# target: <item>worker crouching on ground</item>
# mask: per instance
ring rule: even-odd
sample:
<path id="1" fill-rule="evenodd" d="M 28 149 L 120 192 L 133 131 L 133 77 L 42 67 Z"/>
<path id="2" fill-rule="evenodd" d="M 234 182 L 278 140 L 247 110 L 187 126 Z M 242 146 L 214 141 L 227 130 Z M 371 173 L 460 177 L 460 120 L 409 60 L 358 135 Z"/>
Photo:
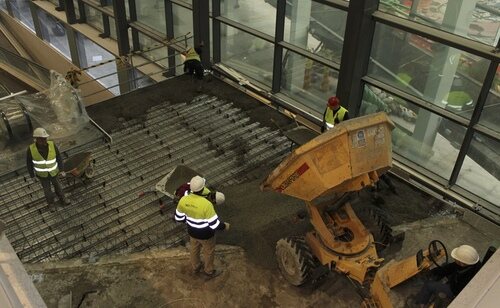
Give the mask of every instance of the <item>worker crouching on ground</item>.
<path id="1" fill-rule="evenodd" d="M 54 186 L 55 192 L 58 197 L 60 202 L 66 205 L 70 204 L 63 191 L 58 176 L 59 174 L 64 177 L 65 173 L 64 171 L 60 172 L 63 168 L 63 163 L 58 149 L 53 141 L 48 141 L 49 134 L 42 128 L 35 128 L 33 135 L 36 141 L 27 148 L 27 168 L 31 178 L 36 178 L 40 181 L 49 208 L 52 212 L 56 209 L 54 203 L 54 195 L 51 189 L 51 184 Z"/>
<path id="2" fill-rule="evenodd" d="M 205 186 L 205 179 L 199 176 L 194 176 L 190 182 L 190 188 L 191 192 L 180 199 L 176 209 L 175 218 L 176 222 L 186 222 L 188 233 L 190 237 L 190 254 L 193 273 L 197 274 L 203 269 L 205 274 L 209 277 L 217 277 L 221 272 L 214 269 L 214 259 L 216 239 L 215 231 L 229 230 L 229 223 L 225 223 L 219 219 L 214 209 L 213 203 L 208 200 L 203 194 Z M 203 254 L 203 264 L 200 259 L 200 250 Z"/>
<path id="3" fill-rule="evenodd" d="M 322 132 L 332 129 L 334 125 L 338 124 L 343 121 L 349 119 L 348 110 L 340 105 L 340 100 L 334 96 L 329 98 L 325 111 L 323 115 L 323 121 Z"/>
<path id="4" fill-rule="evenodd" d="M 195 80 L 198 84 L 197 91 L 202 91 L 201 84 L 202 79 L 203 81 L 204 70 L 203 66 L 201 62 L 201 57 L 203 44 L 202 42 L 199 46 L 190 48 L 181 54 L 184 56 L 184 72 L 189 75 L 195 75 Z"/>
<path id="5" fill-rule="evenodd" d="M 432 274 L 435 275 L 438 281 L 427 281 L 416 296 L 409 299 L 408 307 L 427 307 L 432 297 L 443 299 L 449 302 L 462 291 L 462 290 L 470 281 L 482 266 L 476 249 L 468 245 L 462 245 L 452 250 L 451 255 L 455 262 L 447 264 L 441 267 L 438 267 L 432 270 Z M 446 282 L 439 281 L 446 277 Z"/>

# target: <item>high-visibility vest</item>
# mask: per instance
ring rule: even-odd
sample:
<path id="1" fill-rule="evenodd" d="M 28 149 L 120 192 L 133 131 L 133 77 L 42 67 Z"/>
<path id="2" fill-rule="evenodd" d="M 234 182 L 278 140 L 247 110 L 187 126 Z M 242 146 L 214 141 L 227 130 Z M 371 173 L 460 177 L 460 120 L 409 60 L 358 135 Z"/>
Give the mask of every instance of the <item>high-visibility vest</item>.
<path id="1" fill-rule="evenodd" d="M 58 166 L 56 158 L 56 153 L 55 146 L 53 141 L 47 141 L 48 147 L 48 152 L 47 159 L 43 158 L 43 157 L 39 152 L 37 148 L 35 143 L 30 145 L 30 150 L 34 167 L 35 172 L 37 176 L 43 178 L 48 177 L 49 173 L 53 177 L 57 175 L 59 172 Z"/>
<path id="2" fill-rule="evenodd" d="M 198 54 L 194 48 L 191 48 L 187 51 L 185 61 L 194 60 L 201 61 L 200 59 L 200 55 Z"/>
<path id="3" fill-rule="evenodd" d="M 327 128 L 328 129 L 332 128 L 335 124 L 339 123 L 344 120 L 344 117 L 348 110 L 341 106 L 340 107 L 334 115 L 334 111 L 330 108 L 328 106 L 324 118 Z"/>
<path id="4" fill-rule="evenodd" d="M 189 195 L 182 197 L 177 206 L 175 216 L 175 220 L 181 222 L 186 222 L 189 227 L 197 229 L 208 229 L 214 230 L 221 224 L 214 209 L 213 204 L 204 197 L 193 193 L 189 194 Z"/>

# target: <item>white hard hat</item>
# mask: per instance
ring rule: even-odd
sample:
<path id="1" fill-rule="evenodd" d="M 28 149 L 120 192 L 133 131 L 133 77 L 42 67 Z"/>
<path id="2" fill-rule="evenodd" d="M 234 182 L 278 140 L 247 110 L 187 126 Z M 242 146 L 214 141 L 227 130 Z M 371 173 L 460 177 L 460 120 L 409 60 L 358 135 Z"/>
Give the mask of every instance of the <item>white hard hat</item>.
<path id="1" fill-rule="evenodd" d="M 452 258 L 463 263 L 467 265 L 471 265 L 476 264 L 479 260 L 479 256 L 476 250 L 476 249 L 471 246 L 467 245 L 462 245 L 458 247 L 453 249 L 451 253 Z"/>
<path id="2" fill-rule="evenodd" d="M 190 182 L 190 190 L 194 192 L 197 192 L 202 191 L 205 186 L 205 179 L 200 176 L 197 175 L 192 178 Z"/>
<path id="3" fill-rule="evenodd" d="M 215 195 L 215 201 L 216 205 L 222 205 L 225 201 L 225 196 L 224 194 L 220 192 L 216 192 Z"/>
<path id="4" fill-rule="evenodd" d="M 47 138 L 50 136 L 44 128 L 36 128 L 33 133 L 33 137 L 36 138 Z"/>

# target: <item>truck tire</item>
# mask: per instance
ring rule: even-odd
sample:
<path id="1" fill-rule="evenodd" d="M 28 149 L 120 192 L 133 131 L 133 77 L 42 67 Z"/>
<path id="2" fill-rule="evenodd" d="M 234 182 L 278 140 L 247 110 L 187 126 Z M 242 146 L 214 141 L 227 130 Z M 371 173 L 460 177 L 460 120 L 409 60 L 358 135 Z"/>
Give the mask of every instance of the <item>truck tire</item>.
<path id="1" fill-rule="evenodd" d="M 287 237 L 278 241 L 276 245 L 276 255 L 279 268 L 284 278 L 291 284 L 295 286 L 299 286 L 307 282 L 311 272 L 315 266 L 314 258 L 308 246 L 305 241 L 304 237 Z"/>

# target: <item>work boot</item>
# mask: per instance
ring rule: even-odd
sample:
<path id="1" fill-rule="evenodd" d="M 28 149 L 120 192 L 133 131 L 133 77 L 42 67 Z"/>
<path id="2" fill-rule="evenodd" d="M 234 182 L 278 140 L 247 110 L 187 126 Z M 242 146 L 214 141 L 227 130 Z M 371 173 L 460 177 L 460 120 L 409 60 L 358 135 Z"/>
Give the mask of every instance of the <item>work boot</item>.
<path id="1" fill-rule="evenodd" d="M 206 280 L 209 280 L 214 278 L 220 275 L 223 272 L 220 270 L 211 270 L 213 271 L 206 273 L 208 272 L 204 272 L 204 273 L 206 276 L 207 277 Z"/>
<path id="2" fill-rule="evenodd" d="M 194 269 L 193 270 L 193 274 L 199 274 L 203 267 L 203 263 L 201 263 Z"/>

